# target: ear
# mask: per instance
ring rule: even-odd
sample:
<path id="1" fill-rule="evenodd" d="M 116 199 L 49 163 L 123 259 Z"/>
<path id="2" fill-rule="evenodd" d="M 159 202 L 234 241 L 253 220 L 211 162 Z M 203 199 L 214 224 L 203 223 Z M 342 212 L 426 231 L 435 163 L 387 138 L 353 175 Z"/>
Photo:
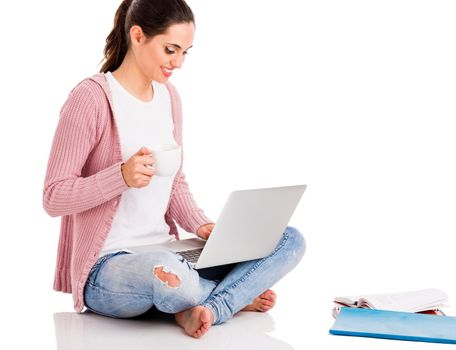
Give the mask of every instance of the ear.
<path id="1" fill-rule="evenodd" d="M 144 41 L 146 37 L 145 36 L 144 32 L 143 32 L 141 27 L 137 25 L 133 25 L 130 29 L 130 36 L 131 42 L 133 45 L 137 45 Z"/>

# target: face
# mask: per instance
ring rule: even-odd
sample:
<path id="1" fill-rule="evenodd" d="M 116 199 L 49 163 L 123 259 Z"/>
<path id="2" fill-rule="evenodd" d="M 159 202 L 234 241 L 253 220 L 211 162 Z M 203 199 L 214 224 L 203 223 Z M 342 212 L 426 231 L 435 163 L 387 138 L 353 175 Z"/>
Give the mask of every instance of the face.
<path id="1" fill-rule="evenodd" d="M 181 68 L 189 49 L 192 45 L 194 36 L 195 28 L 193 23 L 182 23 L 176 24 L 169 27 L 166 33 L 155 36 L 151 38 L 146 37 L 139 26 L 133 26 L 130 31 L 133 53 L 138 67 L 148 80 L 154 80 L 160 83 L 165 83 L 173 73 L 173 69 L 177 68 Z"/>

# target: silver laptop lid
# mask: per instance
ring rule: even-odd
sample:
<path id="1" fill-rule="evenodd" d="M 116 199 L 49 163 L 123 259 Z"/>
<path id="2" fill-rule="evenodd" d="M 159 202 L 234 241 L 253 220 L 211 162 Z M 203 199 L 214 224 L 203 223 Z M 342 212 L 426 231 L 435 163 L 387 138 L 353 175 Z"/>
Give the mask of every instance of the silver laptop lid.
<path id="1" fill-rule="evenodd" d="M 292 186 L 234 191 L 230 194 L 201 255 L 195 267 L 199 269 L 214 266 L 262 258 L 272 253 L 283 233 L 307 185 Z"/>

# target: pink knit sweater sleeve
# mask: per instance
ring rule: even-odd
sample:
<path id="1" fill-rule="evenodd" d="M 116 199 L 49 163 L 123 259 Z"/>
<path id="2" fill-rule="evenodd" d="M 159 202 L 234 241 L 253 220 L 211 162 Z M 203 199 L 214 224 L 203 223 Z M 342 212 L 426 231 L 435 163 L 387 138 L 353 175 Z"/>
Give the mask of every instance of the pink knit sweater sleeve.
<path id="1" fill-rule="evenodd" d="M 195 233 L 200 226 L 209 223 L 213 223 L 213 221 L 206 217 L 202 209 L 198 207 L 190 191 L 187 183 L 185 179 L 185 175 L 181 172 L 179 172 L 176 177 L 175 182 L 176 190 L 171 199 L 169 209 L 169 213 L 184 230 L 188 232 Z"/>
<path id="2" fill-rule="evenodd" d="M 43 195 L 43 205 L 47 213 L 52 216 L 58 216 L 69 215 L 87 210 L 95 207 L 110 200 L 128 188 L 122 176 L 119 162 L 86 177 L 83 176 L 83 168 L 93 148 L 97 142 L 97 138 L 101 127 L 95 98 L 86 83 L 82 83 L 73 90 L 62 108 L 59 121 L 52 146 L 46 174 Z"/>

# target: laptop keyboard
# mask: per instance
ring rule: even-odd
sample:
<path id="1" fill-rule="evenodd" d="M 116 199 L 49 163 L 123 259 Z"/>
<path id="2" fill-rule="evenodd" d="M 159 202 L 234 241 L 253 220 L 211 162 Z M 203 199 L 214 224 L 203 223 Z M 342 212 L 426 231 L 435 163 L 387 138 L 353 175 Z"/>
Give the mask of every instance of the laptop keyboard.
<path id="1" fill-rule="evenodd" d="M 200 248 L 196 249 L 178 252 L 176 253 L 182 256 L 188 261 L 194 263 L 196 263 L 203 249 L 204 248 Z"/>

